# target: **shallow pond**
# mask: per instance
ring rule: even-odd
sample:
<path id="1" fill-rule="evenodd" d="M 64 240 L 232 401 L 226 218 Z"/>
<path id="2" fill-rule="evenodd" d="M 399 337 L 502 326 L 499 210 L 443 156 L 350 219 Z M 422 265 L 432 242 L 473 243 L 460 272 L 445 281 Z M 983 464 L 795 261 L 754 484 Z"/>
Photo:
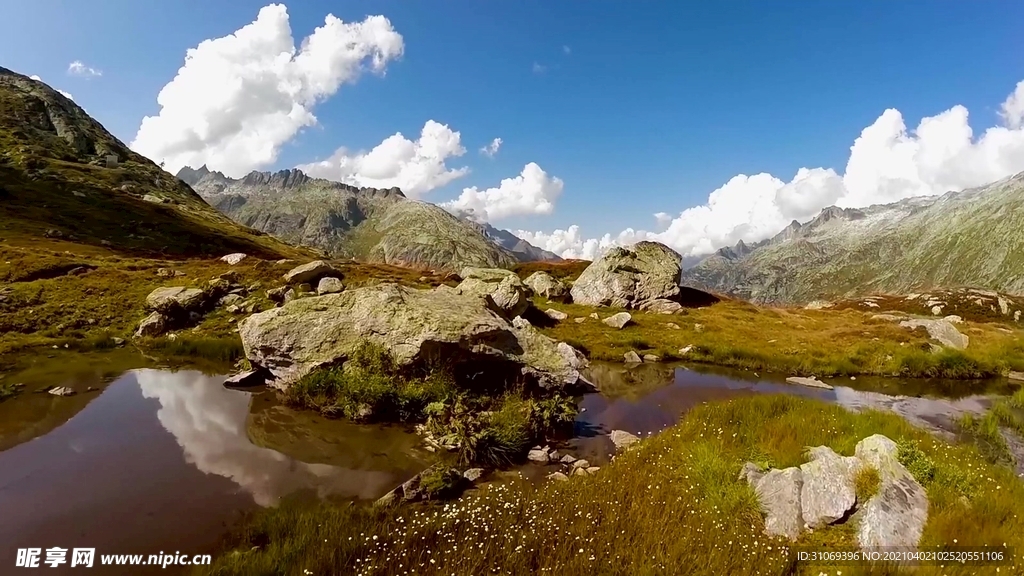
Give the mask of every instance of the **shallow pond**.
<path id="1" fill-rule="evenodd" d="M 374 499 L 426 467 L 432 460 L 415 435 L 401 427 L 357 425 L 283 407 L 272 392 L 224 389 L 223 378 L 188 370 L 134 369 L 112 378 L 116 366 L 93 360 L 82 366 L 63 356 L 59 366 L 37 367 L 20 396 L 0 403 L 0 566 L 13 566 L 17 547 L 95 547 L 98 553 L 145 554 L 179 551 L 190 554 L 208 552 L 244 511 L 275 504 L 285 497 Z M 783 378 L 756 376 L 752 373 L 648 364 L 629 369 L 620 364 L 594 364 L 589 375 L 602 392 L 583 397 L 575 437 L 564 448 L 597 464 L 606 462 L 612 449 L 606 433 L 616 428 L 645 435 L 674 424 L 690 407 L 705 402 L 758 393 L 790 393 L 819 398 L 853 408 L 888 408 L 937 431 L 952 431 L 952 421 L 963 412 L 982 412 L 989 403 L 990 384 L 904 382 L 905 388 L 919 394 L 921 387 L 970 393 L 957 399 L 901 397 L 836 385 L 835 391 L 786 385 Z M 65 398 L 32 392 L 44 385 L 69 385 L 80 393 Z M 858 382 L 869 388 L 898 386 L 900 381 Z M 538 478 L 551 470 L 528 465 L 521 471 Z M 94 568 L 97 573 L 119 573 L 115 570 Z M 147 573 L 137 568 L 120 573 Z"/>

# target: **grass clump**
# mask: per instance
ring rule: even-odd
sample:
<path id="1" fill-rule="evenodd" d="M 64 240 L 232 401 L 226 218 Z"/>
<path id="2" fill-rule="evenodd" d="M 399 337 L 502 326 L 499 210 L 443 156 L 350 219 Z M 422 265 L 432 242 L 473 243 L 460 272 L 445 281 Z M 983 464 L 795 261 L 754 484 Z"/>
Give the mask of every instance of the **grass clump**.
<path id="1" fill-rule="evenodd" d="M 16 383 L 5 383 L 0 385 L 0 402 L 13 398 L 20 394 L 24 387 L 22 384 Z"/>
<path id="2" fill-rule="evenodd" d="M 855 491 L 857 502 L 864 503 L 877 494 L 881 483 L 881 479 L 877 469 L 871 466 L 863 466 L 856 474 L 854 480 Z"/>
<path id="3" fill-rule="evenodd" d="M 1006 435 L 1015 435 L 1024 438 L 1024 388 L 1018 390 L 1012 395 L 995 401 L 988 412 L 980 416 L 969 414 L 963 415 L 958 422 L 961 428 L 994 463 L 1014 464 L 1015 458 L 1008 447 Z"/>
<path id="4" fill-rule="evenodd" d="M 431 403 L 444 400 L 454 393 L 454 382 L 450 373 L 442 369 L 431 370 L 420 376 L 410 375 L 396 366 L 392 358 L 383 347 L 365 341 L 352 355 L 344 365 L 311 372 L 289 388 L 286 399 L 290 404 L 318 411 L 326 416 L 341 417 L 357 420 L 383 420 L 409 422 L 422 420 L 425 408 Z"/>
<path id="5" fill-rule="evenodd" d="M 949 444 L 913 427 L 895 414 L 876 412 L 852 413 L 842 408 L 803 398 L 764 395 L 702 405 L 692 410 L 678 425 L 647 439 L 615 459 L 596 474 L 540 484 L 518 481 L 492 485 L 446 506 L 379 509 L 325 505 L 297 509 L 287 506 L 263 511 L 232 540 L 231 551 L 215 556 L 215 566 L 200 569 L 200 574 L 238 575 L 362 574 L 385 575 L 412 573 L 428 575 L 473 574 L 680 574 L 742 574 L 879 574 L 866 566 L 802 566 L 788 555 L 789 543 L 766 536 L 756 494 L 736 473 L 752 453 L 781 467 L 803 463 L 805 446 L 826 445 L 843 454 L 851 454 L 857 442 L 876 432 L 901 441 L 903 459 L 922 470 L 930 468 L 928 521 L 920 545 L 995 546 L 1024 547 L 1024 487 L 1007 468 L 989 465 L 973 445 Z M 795 545 L 827 542 L 836 546 L 855 546 L 856 531 L 844 524 L 807 532 Z M 978 573 L 977 565 L 917 566 L 915 573 L 962 575 Z M 865 474 L 858 494 L 867 495 L 875 482 Z M 1021 559 L 1014 557 L 1015 565 L 1001 567 L 1005 573 L 1021 573 Z"/>
<path id="6" fill-rule="evenodd" d="M 934 461 L 918 446 L 916 442 L 906 439 L 902 439 L 897 442 L 897 459 L 914 477 L 918 482 L 925 486 L 932 482 L 935 477 L 936 466 Z"/>

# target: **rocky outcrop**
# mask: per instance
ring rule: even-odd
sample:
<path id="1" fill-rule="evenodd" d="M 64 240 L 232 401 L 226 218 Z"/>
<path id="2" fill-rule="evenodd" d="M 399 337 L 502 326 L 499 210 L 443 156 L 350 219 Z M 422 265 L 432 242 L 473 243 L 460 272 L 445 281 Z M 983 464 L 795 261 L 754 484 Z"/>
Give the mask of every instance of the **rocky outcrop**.
<path id="1" fill-rule="evenodd" d="M 499 269 L 465 268 L 461 274 L 463 281 L 455 288 L 458 294 L 474 296 L 487 299 L 494 309 L 505 317 L 511 319 L 524 314 L 530 306 L 529 290 L 517 275 L 507 270 Z"/>
<path id="2" fill-rule="evenodd" d="M 414 364 L 439 356 L 446 358 L 461 372 L 457 376 L 467 378 L 474 374 L 493 380 L 496 376 L 523 377 L 545 388 L 561 389 L 582 383 L 579 370 L 586 362 L 571 346 L 553 341 L 528 325 L 516 327 L 492 310 L 483 298 L 459 294 L 451 290 L 419 290 L 391 284 L 381 284 L 328 295 L 297 299 L 281 307 L 250 316 L 239 323 L 239 331 L 247 357 L 252 365 L 268 369 L 277 380 L 276 385 L 286 386 L 317 367 L 342 362 L 366 340 L 388 349 L 398 366 Z"/>
<path id="3" fill-rule="evenodd" d="M 523 282 L 537 295 L 552 301 L 565 302 L 570 299 L 570 295 L 569 288 L 562 282 L 546 272 L 538 271 L 527 277 Z"/>
<path id="4" fill-rule="evenodd" d="M 753 487 L 765 514 L 765 533 L 796 540 L 804 529 L 845 522 L 856 523 L 859 546 L 864 547 L 894 547 L 915 548 L 919 543 L 927 517 L 928 502 L 925 490 L 897 459 L 897 445 L 883 435 L 875 435 L 858 442 L 853 457 L 843 457 L 824 445 L 808 449 L 809 461 L 799 467 L 763 471 L 748 461 L 741 470 L 739 477 Z M 865 501 L 858 501 L 856 490 L 856 476 L 868 467 L 877 470 L 880 482 L 877 492 Z"/>
<path id="5" fill-rule="evenodd" d="M 706 305 L 718 300 L 713 296 L 704 292 L 680 286 L 681 256 L 663 244 L 643 241 L 629 248 L 614 247 L 585 269 L 574 283 L 570 292 L 574 303 L 595 306 L 604 306 L 672 313 L 678 311 L 684 305 Z"/>
<path id="6" fill-rule="evenodd" d="M 317 260 L 295 267 L 283 276 L 286 283 L 297 285 L 307 283 L 314 283 L 327 276 L 341 278 L 341 273 L 328 263 L 322 260 Z"/>
<path id="7" fill-rule="evenodd" d="M 926 329 L 930 337 L 945 346 L 961 350 L 967 348 L 969 341 L 969 337 L 959 332 L 952 322 L 945 319 L 911 319 L 900 322 L 900 326 L 905 328 L 914 329 L 921 327 Z"/>
<path id="8" fill-rule="evenodd" d="M 207 295 L 201 289 L 178 286 L 158 288 L 152 291 L 146 298 L 147 307 L 166 316 L 175 316 L 181 314 L 196 311 L 203 306 Z"/>

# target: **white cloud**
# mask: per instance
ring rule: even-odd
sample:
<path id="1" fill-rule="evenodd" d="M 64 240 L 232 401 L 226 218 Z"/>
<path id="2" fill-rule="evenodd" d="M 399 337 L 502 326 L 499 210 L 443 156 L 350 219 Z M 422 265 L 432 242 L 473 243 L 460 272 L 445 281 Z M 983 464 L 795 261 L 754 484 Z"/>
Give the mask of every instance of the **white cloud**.
<path id="1" fill-rule="evenodd" d="M 335 94 L 342 84 L 355 82 L 365 70 L 383 74 L 389 62 L 400 57 L 404 49 L 403 39 L 384 16 L 369 16 L 361 22 L 347 23 L 328 13 L 325 23 L 295 47 L 286 6 L 273 3 L 261 9 L 255 21 L 226 36 L 205 41 L 187 51 L 185 62 L 176 75 L 160 92 L 157 99 L 161 109 L 158 115 L 144 118 L 131 147 L 174 172 L 185 165 L 209 167 L 235 177 L 275 162 L 282 145 L 291 140 L 300 129 L 318 123 L 312 111 L 317 103 Z"/>
<path id="2" fill-rule="evenodd" d="M 547 66 L 541 64 L 536 62 L 534 62 L 532 66 L 532 71 L 536 74 L 541 74 L 547 71 Z"/>
<path id="3" fill-rule="evenodd" d="M 351 154 L 344 148 L 340 148 L 327 160 L 301 165 L 297 167 L 310 175 L 359 186 L 382 188 L 399 187 L 409 197 L 418 197 L 434 189 L 445 185 L 469 172 L 467 167 L 448 169 L 446 160 L 464 155 L 465 149 L 461 144 L 461 134 L 433 120 L 428 120 L 424 125 L 419 138 L 413 142 L 399 132 L 387 138 L 370 151 Z"/>
<path id="4" fill-rule="evenodd" d="M 54 88 L 57 92 L 61 94 L 70 100 L 74 101 L 72 94 L 63 90 Z M 36 81 L 43 82 L 42 78 L 37 75 L 30 75 L 29 78 Z"/>
<path id="5" fill-rule="evenodd" d="M 570 55 L 571 53 L 571 48 L 567 45 L 563 45 L 562 49 L 564 54 L 566 55 Z"/>
<path id="6" fill-rule="evenodd" d="M 653 215 L 656 221 L 659 228 L 663 228 L 667 226 L 673 219 L 672 215 L 665 212 L 658 212 Z"/>
<path id="7" fill-rule="evenodd" d="M 78 59 L 69 64 L 67 72 L 71 75 L 86 77 L 97 77 L 102 76 L 102 71 L 88 66 Z"/>
<path id="8" fill-rule="evenodd" d="M 793 220 L 807 221 L 826 206 L 859 207 L 893 202 L 913 196 L 932 195 L 983 185 L 1024 170 L 1024 82 L 1020 82 L 1001 107 L 1002 125 L 990 127 L 978 138 L 974 138 L 966 107 L 957 105 L 935 116 L 922 118 L 915 130 L 908 131 L 901 113 L 894 109 L 887 110 L 853 142 L 845 172 L 841 175 L 829 168 L 801 168 L 789 183 L 769 174 L 738 175 L 710 194 L 705 204 L 684 210 L 669 222 L 667 228 L 658 233 L 628 229 L 616 237 L 606 236 L 600 239 L 584 239 L 576 226 L 546 234 L 522 232 L 522 237 L 540 247 L 564 255 L 579 255 L 606 248 L 609 243 L 625 244 L 641 239 L 660 241 L 680 251 L 684 256 L 706 254 L 739 241 L 754 242 L 773 236 Z M 662 224 L 665 218 L 656 216 Z"/>
<path id="9" fill-rule="evenodd" d="M 479 190 L 475 187 L 465 188 L 457 199 L 440 204 L 445 208 L 454 212 L 463 212 L 480 221 L 490 222 L 514 216 L 551 214 L 554 210 L 555 203 L 565 187 L 563 181 L 556 177 L 550 176 L 536 163 L 531 162 L 525 165 L 520 175 L 513 178 L 503 179 L 497 188 Z"/>
<path id="10" fill-rule="evenodd" d="M 500 137 L 496 137 L 492 142 L 485 146 L 480 149 L 480 153 L 488 157 L 493 158 L 497 153 L 503 141 Z"/>

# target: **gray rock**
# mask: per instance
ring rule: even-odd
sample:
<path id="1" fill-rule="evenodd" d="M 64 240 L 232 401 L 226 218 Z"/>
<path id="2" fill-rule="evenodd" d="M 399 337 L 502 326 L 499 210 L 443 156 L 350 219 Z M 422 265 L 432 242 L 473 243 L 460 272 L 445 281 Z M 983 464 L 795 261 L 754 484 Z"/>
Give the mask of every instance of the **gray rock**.
<path id="1" fill-rule="evenodd" d="M 665 299 L 656 299 L 643 303 L 639 308 L 648 312 L 666 314 L 673 314 L 683 310 L 683 306 L 677 302 Z"/>
<path id="2" fill-rule="evenodd" d="M 55 396 L 59 396 L 63 397 L 75 395 L 77 393 L 72 389 L 65 386 L 57 386 L 59 387 L 54 387 L 48 390 L 48 393 Z"/>
<path id="3" fill-rule="evenodd" d="M 463 477 L 470 482 L 474 483 L 481 479 L 486 471 L 482 468 L 471 468 L 463 471 Z"/>
<path id="4" fill-rule="evenodd" d="M 806 525 L 813 528 L 833 523 L 843 518 L 856 504 L 855 476 L 862 464 L 857 458 L 840 456 L 831 449 L 825 446 L 809 448 L 810 461 L 800 466 L 802 481 L 800 501 L 803 518 Z"/>
<path id="5" fill-rule="evenodd" d="M 519 375 L 546 388 L 561 389 L 581 383 L 578 358 L 570 346 L 563 346 L 531 327 L 515 328 L 488 307 L 483 299 L 439 291 L 414 289 L 391 284 L 379 284 L 327 295 L 298 299 L 278 308 L 252 315 L 239 323 L 239 331 L 247 357 L 253 365 L 268 368 L 279 381 L 275 385 L 286 386 L 318 366 L 338 362 L 348 357 L 365 341 L 372 341 L 386 348 L 400 367 L 427 361 L 440 349 L 452 361 L 482 361 L 497 368 L 517 366 Z"/>
<path id="6" fill-rule="evenodd" d="M 123 338 L 117 337 L 113 337 L 111 340 L 114 345 L 115 346 L 120 347 L 124 345 L 125 343 L 125 339 Z"/>
<path id="7" fill-rule="evenodd" d="M 1010 371 L 1006 376 L 1011 380 L 1024 381 L 1024 372 Z"/>
<path id="8" fill-rule="evenodd" d="M 184 276 L 186 275 L 182 272 L 171 269 L 165 268 L 158 268 L 156 275 L 162 278 L 170 278 Z"/>
<path id="9" fill-rule="evenodd" d="M 642 362 L 642 360 L 638 354 L 634 351 L 628 351 L 623 356 L 625 363 L 637 363 L 637 364 Z"/>
<path id="10" fill-rule="evenodd" d="M 1010 310 L 1009 307 L 1010 302 L 1002 296 L 997 296 L 997 301 L 1000 311 L 1002 315 L 1008 315 Z"/>
<path id="11" fill-rule="evenodd" d="M 573 456 L 569 454 L 564 454 L 559 460 L 561 463 L 566 464 L 570 464 L 574 463 L 577 459 Z"/>
<path id="12" fill-rule="evenodd" d="M 512 271 L 497 269 L 465 268 L 462 273 L 473 275 L 465 278 L 456 288 L 456 293 L 488 299 L 494 309 L 507 318 L 512 318 L 524 314 L 530 305 L 528 289 Z"/>
<path id="13" fill-rule="evenodd" d="M 942 311 L 943 307 L 939 305 L 933 305 L 930 310 L 932 314 L 937 316 L 942 314 Z"/>
<path id="14" fill-rule="evenodd" d="M 345 289 L 344 285 L 340 279 L 333 277 L 325 277 L 319 280 L 316 291 L 318 295 L 337 293 L 341 292 Z"/>
<path id="15" fill-rule="evenodd" d="M 897 459 L 897 446 L 893 441 L 883 435 L 873 435 L 858 442 L 855 451 L 855 456 L 877 470 L 881 481 L 878 492 L 860 509 L 860 523 L 858 529 L 858 543 L 863 548 L 886 547 L 916 547 L 919 543 L 928 515 L 928 501 L 926 491 Z"/>
<path id="16" fill-rule="evenodd" d="M 821 300 L 813 300 L 805 305 L 804 308 L 810 310 L 818 310 L 830 308 L 834 305 L 832 302 Z"/>
<path id="17" fill-rule="evenodd" d="M 526 319 L 521 316 L 516 316 L 511 323 L 514 328 L 520 329 L 524 329 L 531 328 L 532 324 Z"/>
<path id="18" fill-rule="evenodd" d="M 159 204 L 164 203 L 166 200 L 160 197 L 153 195 L 145 194 L 142 199 L 147 202 Z"/>
<path id="19" fill-rule="evenodd" d="M 290 288 L 286 286 L 278 287 L 266 290 L 266 294 L 267 298 L 273 302 L 278 303 L 283 303 L 285 294 Z"/>
<path id="20" fill-rule="evenodd" d="M 692 350 L 693 349 L 693 345 L 688 345 L 678 350 L 678 354 L 680 357 L 684 357 L 688 355 Z"/>
<path id="21" fill-rule="evenodd" d="M 963 322 L 962 316 L 954 315 L 948 315 L 942 319 L 953 324 L 959 324 Z"/>
<path id="22" fill-rule="evenodd" d="M 766 517 L 765 522 L 765 533 L 771 536 L 778 536 L 796 540 L 804 526 L 800 499 L 803 482 L 802 474 L 799 468 L 792 467 L 781 470 L 775 469 L 763 475 L 754 487 Z"/>
<path id="23" fill-rule="evenodd" d="M 640 441 L 640 438 L 628 432 L 621 430 L 614 430 L 609 433 L 609 438 L 616 448 L 617 450 L 621 450 L 633 445 Z"/>
<path id="24" fill-rule="evenodd" d="M 786 382 L 790 384 L 801 385 L 810 387 L 826 389 L 830 390 L 834 389 L 833 386 L 816 379 L 815 377 L 786 377 Z"/>
<path id="25" fill-rule="evenodd" d="M 586 469 L 581 467 L 577 468 L 573 468 L 572 473 L 573 476 L 584 476 L 589 475 Z"/>
<path id="26" fill-rule="evenodd" d="M 292 288 L 287 288 L 284 293 L 282 300 L 283 304 L 287 304 L 297 299 L 298 297 L 298 292 Z"/>
<path id="27" fill-rule="evenodd" d="M 564 312 L 550 308 L 545 310 L 545 314 L 550 318 L 554 320 L 559 321 L 565 320 L 569 316 Z"/>
<path id="28" fill-rule="evenodd" d="M 141 321 L 135 333 L 135 337 L 151 337 L 158 336 L 166 332 L 168 328 L 168 322 L 165 316 L 158 312 L 153 312 Z"/>
<path id="29" fill-rule="evenodd" d="M 952 323 L 944 319 L 935 320 L 933 319 L 911 319 L 900 322 L 901 327 L 912 329 L 923 327 L 927 330 L 929 336 L 943 345 L 961 350 L 967 348 L 969 341 L 969 337 L 959 332 Z"/>
<path id="30" fill-rule="evenodd" d="M 499 268 L 488 268 L 467 266 L 463 268 L 460 273 L 461 279 L 475 279 L 490 283 L 498 283 L 507 278 L 512 277 L 519 278 L 515 273 L 510 270 Z"/>
<path id="31" fill-rule="evenodd" d="M 219 299 L 219 305 L 224 306 L 237 305 L 245 299 L 237 294 L 229 294 Z"/>
<path id="32" fill-rule="evenodd" d="M 263 384 L 266 378 L 266 374 L 256 370 L 250 370 L 237 373 L 224 380 L 224 385 L 230 387 L 246 387 L 255 386 Z"/>
<path id="33" fill-rule="evenodd" d="M 602 320 L 603 323 L 609 326 L 617 329 L 621 329 L 631 322 L 631 315 L 627 312 L 620 312 Z"/>
<path id="34" fill-rule="evenodd" d="M 247 255 L 243 253 L 233 253 L 221 257 L 221 260 L 231 265 L 236 265 L 247 257 Z"/>
<path id="35" fill-rule="evenodd" d="M 591 313 L 587 316 L 592 319 L 597 320 L 599 319 L 599 316 L 596 311 Z"/>
<path id="36" fill-rule="evenodd" d="M 549 480 L 562 481 L 568 481 L 568 476 L 561 472 L 555 472 L 546 476 Z"/>
<path id="37" fill-rule="evenodd" d="M 312 283 L 327 275 L 340 276 L 340 273 L 330 264 L 322 260 L 317 260 L 295 267 L 283 276 L 284 280 L 290 284 L 295 284 Z"/>
<path id="38" fill-rule="evenodd" d="M 674 330 L 679 330 L 682 328 L 677 324 L 673 323 L 669 322 L 671 323 L 666 323 L 665 326 L 667 329 Z"/>
<path id="39" fill-rule="evenodd" d="M 642 359 L 644 363 L 657 363 L 661 361 L 661 357 L 653 354 L 645 354 Z"/>
<path id="40" fill-rule="evenodd" d="M 532 291 L 535 294 L 552 301 L 563 302 L 569 300 L 569 290 L 564 283 L 547 273 L 548 272 L 539 271 L 532 274 L 523 281 Z"/>
<path id="41" fill-rule="evenodd" d="M 588 317 L 579 317 L 574 319 L 574 322 L 579 324 L 582 323 L 586 322 L 587 318 Z"/>
<path id="42" fill-rule="evenodd" d="M 592 475 L 599 471 L 600 467 L 594 466 L 592 466 L 585 469 L 588 474 Z"/>
<path id="43" fill-rule="evenodd" d="M 184 287 L 164 287 L 153 290 L 146 298 L 146 304 L 148 308 L 169 316 L 172 316 L 196 310 L 204 304 L 205 294 L 201 289 Z"/>
<path id="44" fill-rule="evenodd" d="M 676 300 L 680 294 L 681 256 L 663 244 L 642 241 L 629 248 L 613 247 L 588 267 L 573 284 L 571 292 L 574 303 L 595 306 L 609 306 L 623 308 L 640 308 L 654 300 Z"/>
<path id="45" fill-rule="evenodd" d="M 590 463 L 584 459 L 578 459 L 571 464 L 572 468 L 577 469 L 582 468 L 584 469 L 590 467 Z"/>
<path id="46" fill-rule="evenodd" d="M 527 455 L 527 459 L 533 462 L 542 463 L 546 464 L 550 461 L 549 455 L 547 450 L 541 449 L 534 449 L 529 451 Z"/>
<path id="47" fill-rule="evenodd" d="M 756 486 L 758 482 L 762 479 L 765 474 L 758 465 L 751 462 L 746 462 L 739 473 L 739 480 L 745 481 L 752 486 Z"/>

